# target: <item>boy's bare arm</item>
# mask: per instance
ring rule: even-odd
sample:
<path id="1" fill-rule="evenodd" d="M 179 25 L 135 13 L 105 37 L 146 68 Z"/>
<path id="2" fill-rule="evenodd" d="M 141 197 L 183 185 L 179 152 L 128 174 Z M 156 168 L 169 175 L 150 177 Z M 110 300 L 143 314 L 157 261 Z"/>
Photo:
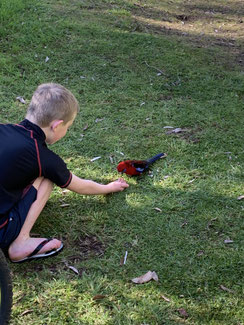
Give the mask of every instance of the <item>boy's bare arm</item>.
<path id="1" fill-rule="evenodd" d="M 124 179 L 120 178 L 117 180 L 106 185 L 100 184 L 93 181 L 89 180 L 82 179 L 72 174 L 72 178 L 71 182 L 67 188 L 72 191 L 81 194 L 86 195 L 90 195 L 107 194 L 109 193 L 122 191 L 129 186 Z"/>

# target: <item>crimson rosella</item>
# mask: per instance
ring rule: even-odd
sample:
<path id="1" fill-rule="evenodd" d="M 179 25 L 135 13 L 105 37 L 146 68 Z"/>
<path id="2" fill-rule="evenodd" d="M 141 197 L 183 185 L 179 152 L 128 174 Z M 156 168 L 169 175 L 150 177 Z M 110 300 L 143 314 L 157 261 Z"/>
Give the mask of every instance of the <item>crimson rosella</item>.
<path id="1" fill-rule="evenodd" d="M 160 158 L 162 157 L 166 157 L 168 155 L 164 153 L 160 153 L 147 160 L 126 160 L 119 163 L 117 167 L 118 172 L 124 173 L 130 176 L 136 176 L 140 175 L 144 172 L 148 170 L 149 170 L 150 165 Z"/>

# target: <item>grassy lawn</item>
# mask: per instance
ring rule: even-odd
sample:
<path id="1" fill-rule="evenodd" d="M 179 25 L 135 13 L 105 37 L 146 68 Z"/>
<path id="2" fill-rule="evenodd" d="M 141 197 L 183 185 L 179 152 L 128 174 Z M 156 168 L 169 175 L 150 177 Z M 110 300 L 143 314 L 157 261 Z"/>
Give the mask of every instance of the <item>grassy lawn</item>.
<path id="1" fill-rule="evenodd" d="M 151 173 L 137 178 L 125 177 L 130 186 L 126 191 L 108 196 L 81 196 L 55 188 L 50 200 L 33 230 L 36 235 L 60 237 L 64 241 L 65 250 L 55 258 L 10 266 L 13 272 L 14 300 L 11 325 L 68 324 L 144 325 L 203 324 L 244 325 L 243 281 L 244 277 L 244 228 L 243 224 L 244 200 L 236 199 L 243 194 L 243 146 L 244 52 L 243 48 L 244 6 L 241 0 L 178 0 L 172 1 L 146 0 L 82 0 L 2 0 L 0 4 L 0 123 L 17 122 L 23 119 L 32 94 L 38 84 L 50 81 L 60 83 L 72 91 L 79 101 L 81 110 L 67 137 L 51 147 L 63 157 L 70 169 L 80 177 L 106 183 L 117 178 L 116 165 L 122 159 L 144 159 L 160 152 L 166 152 L 169 157 L 154 164 Z M 156 272 L 160 280 L 136 285 L 130 281 L 150 270 Z M 166 126 L 183 129 L 178 133 L 173 133 Z M 126 265 L 120 265 L 126 251 L 128 255 Z M 17 101 L 16 96 L 22 96 L 27 104 Z M 102 156 L 98 161 L 90 162 L 95 156 Z"/>

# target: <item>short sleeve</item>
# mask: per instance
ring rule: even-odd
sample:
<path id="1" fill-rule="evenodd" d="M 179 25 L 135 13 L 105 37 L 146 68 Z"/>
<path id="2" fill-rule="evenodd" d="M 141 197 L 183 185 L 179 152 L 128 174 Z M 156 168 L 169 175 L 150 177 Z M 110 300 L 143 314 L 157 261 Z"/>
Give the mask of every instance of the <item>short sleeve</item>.
<path id="1" fill-rule="evenodd" d="M 46 147 L 45 153 L 41 158 L 42 172 L 42 176 L 50 180 L 58 186 L 62 188 L 63 188 L 67 187 L 70 183 L 72 179 L 72 174 L 68 169 L 64 161 L 56 154 L 47 148 Z"/>

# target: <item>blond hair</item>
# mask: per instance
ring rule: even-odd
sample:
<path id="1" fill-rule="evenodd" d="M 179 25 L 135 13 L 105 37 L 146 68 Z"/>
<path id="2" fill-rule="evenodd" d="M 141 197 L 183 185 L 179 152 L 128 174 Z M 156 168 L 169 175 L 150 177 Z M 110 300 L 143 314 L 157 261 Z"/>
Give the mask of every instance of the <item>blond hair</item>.
<path id="1" fill-rule="evenodd" d="M 70 121 L 73 117 L 79 110 L 79 106 L 77 101 L 74 95 L 67 89 L 61 85 L 53 83 L 40 84 L 33 95 L 29 106 L 27 112 L 27 118 L 30 116 L 34 118 L 37 124 L 41 127 L 45 127 L 49 126 L 52 121 L 57 120 L 63 120 L 65 124 Z"/>

